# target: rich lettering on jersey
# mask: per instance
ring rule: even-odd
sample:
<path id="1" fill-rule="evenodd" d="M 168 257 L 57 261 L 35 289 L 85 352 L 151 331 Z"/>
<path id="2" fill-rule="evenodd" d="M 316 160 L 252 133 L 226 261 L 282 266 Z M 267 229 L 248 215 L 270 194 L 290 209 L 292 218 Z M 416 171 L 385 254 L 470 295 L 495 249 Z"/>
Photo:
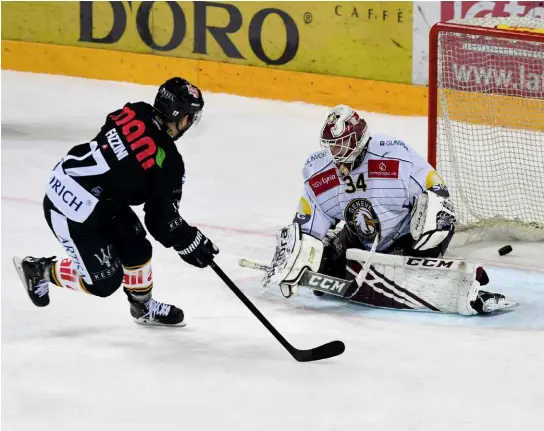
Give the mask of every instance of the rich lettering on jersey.
<path id="1" fill-rule="evenodd" d="M 128 152 L 117 132 L 113 127 L 112 129 L 107 132 L 106 136 L 108 143 L 114 152 L 118 160 L 121 160 L 127 156 L 128 156 Z"/>
<path id="2" fill-rule="evenodd" d="M 144 170 L 147 170 L 156 164 L 154 157 L 157 151 L 157 147 L 153 139 L 148 136 L 144 136 L 146 129 L 145 123 L 135 118 L 136 112 L 127 106 L 126 105 L 118 115 L 110 115 L 116 125 L 120 127 L 123 135 L 130 145 L 130 147 L 135 154 L 137 159 L 141 164 Z"/>
<path id="3" fill-rule="evenodd" d="M 368 178 L 397 179 L 399 175 L 399 160 L 391 160 L 387 159 L 383 160 L 371 159 L 368 162 Z"/>
<path id="4" fill-rule="evenodd" d="M 316 197 L 323 193 L 336 187 L 340 185 L 340 182 L 336 172 L 336 168 L 332 168 L 314 176 L 309 179 L 309 183 Z"/>
<path id="5" fill-rule="evenodd" d="M 77 198 L 77 196 L 64 184 L 53 174 L 50 179 L 49 184 L 54 193 L 58 195 L 62 200 L 65 203 L 76 212 L 80 209 L 83 204 L 83 201 Z"/>

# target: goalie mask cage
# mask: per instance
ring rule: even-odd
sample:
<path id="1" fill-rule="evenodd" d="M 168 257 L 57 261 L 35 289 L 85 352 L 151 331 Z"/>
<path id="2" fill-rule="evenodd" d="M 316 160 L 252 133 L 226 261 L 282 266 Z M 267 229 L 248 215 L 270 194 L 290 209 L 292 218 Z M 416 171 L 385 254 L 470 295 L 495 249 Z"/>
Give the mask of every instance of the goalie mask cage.
<path id="1" fill-rule="evenodd" d="M 430 31 L 429 88 L 428 160 L 442 176 L 451 193 L 456 210 L 458 232 L 466 231 L 464 243 L 485 239 L 544 240 L 544 21 L 534 18 L 477 18 L 435 24 Z"/>

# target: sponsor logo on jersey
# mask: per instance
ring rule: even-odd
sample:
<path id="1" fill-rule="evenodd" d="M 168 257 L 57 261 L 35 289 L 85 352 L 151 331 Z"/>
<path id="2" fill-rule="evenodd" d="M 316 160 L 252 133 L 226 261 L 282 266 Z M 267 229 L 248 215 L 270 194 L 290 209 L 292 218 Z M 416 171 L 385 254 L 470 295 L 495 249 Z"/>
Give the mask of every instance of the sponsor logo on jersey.
<path id="1" fill-rule="evenodd" d="M 126 105 L 118 115 L 111 114 L 110 118 L 114 121 L 117 126 L 121 127 L 121 131 L 133 151 L 144 170 L 146 170 L 156 165 L 155 155 L 157 151 L 157 147 L 155 141 L 150 136 L 146 136 L 146 126 L 144 122 L 136 119 L 136 112 Z"/>
<path id="2" fill-rule="evenodd" d="M 95 187 L 91 189 L 91 193 L 96 197 L 100 197 L 103 191 L 102 187 L 98 186 L 95 186 Z"/>
<path id="3" fill-rule="evenodd" d="M 126 148 L 118 134 L 115 128 L 110 129 L 105 135 L 107 139 L 109 145 L 112 149 L 118 160 L 122 160 L 124 158 L 128 156 L 128 152 Z"/>
<path id="4" fill-rule="evenodd" d="M 60 197 L 63 202 L 76 212 L 78 212 L 83 204 L 83 201 L 76 196 L 74 192 L 69 189 L 66 184 L 64 184 L 54 173 L 51 177 L 49 182 L 50 188 L 56 195 Z"/>
<path id="5" fill-rule="evenodd" d="M 405 143 L 401 140 L 383 140 L 381 141 L 380 142 L 380 146 L 402 146 L 405 150 L 409 150 L 408 149 Z"/>
<path id="6" fill-rule="evenodd" d="M 317 196 L 340 185 L 340 182 L 337 175 L 335 168 L 331 168 L 310 178 L 309 182 L 312 189 L 316 196 Z"/>
<path id="7" fill-rule="evenodd" d="M 347 227 L 361 239 L 369 242 L 373 242 L 376 236 L 381 234 L 381 225 L 378 217 L 369 200 L 361 198 L 357 198 L 349 202 L 344 211 L 344 217 Z"/>
<path id="8" fill-rule="evenodd" d="M 57 234 L 58 239 L 71 259 L 77 270 L 85 279 L 86 275 L 88 278 L 88 273 L 85 267 L 79 259 L 79 255 L 75 246 L 71 239 L 64 238 Z"/>
<path id="9" fill-rule="evenodd" d="M 305 165 L 307 165 L 317 160 L 319 160 L 326 156 L 326 152 L 324 151 L 318 153 L 313 155 L 307 159 Z"/>
<path id="10" fill-rule="evenodd" d="M 372 159 L 368 161 L 368 178 L 397 179 L 399 174 L 399 160 L 380 160 Z"/>
<path id="11" fill-rule="evenodd" d="M 106 249 L 102 248 L 100 249 L 101 253 L 102 254 L 94 254 L 94 255 L 98 260 L 101 266 L 106 266 L 106 268 L 109 268 L 112 264 L 112 255 L 111 257 L 112 252 L 110 243 L 106 247 Z"/>
<path id="12" fill-rule="evenodd" d="M 311 207 L 308 201 L 303 197 L 301 197 L 299 203 L 298 209 L 294 219 L 293 222 L 297 223 L 302 226 L 303 225 L 308 222 L 311 218 Z"/>
<path id="13" fill-rule="evenodd" d="M 118 271 L 121 269 L 121 263 L 119 259 L 116 259 L 110 266 L 103 270 L 99 272 L 93 273 L 91 275 L 93 280 L 96 281 L 106 279 L 112 276 Z"/>

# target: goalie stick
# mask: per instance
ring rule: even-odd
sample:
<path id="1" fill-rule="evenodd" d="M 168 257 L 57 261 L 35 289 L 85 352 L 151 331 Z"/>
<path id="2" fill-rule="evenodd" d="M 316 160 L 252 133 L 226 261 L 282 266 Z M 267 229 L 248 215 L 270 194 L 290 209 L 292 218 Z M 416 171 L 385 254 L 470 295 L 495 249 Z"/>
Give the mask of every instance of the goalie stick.
<path id="1" fill-rule="evenodd" d="M 370 250 L 370 255 L 362 268 L 353 281 L 349 281 L 344 279 L 338 278 L 315 272 L 305 269 L 298 283 L 303 286 L 322 292 L 349 299 L 356 295 L 363 284 L 370 269 L 372 259 L 376 251 L 379 240 L 377 235 Z M 250 268 L 262 271 L 266 271 L 268 266 L 254 262 L 241 258 L 238 266 Z"/>
<path id="2" fill-rule="evenodd" d="M 333 341 L 312 349 L 302 350 L 296 348 L 289 343 L 263 315 L 257 308 L 242 292 L 226 274 L 222 270 L 214 261 L 209 265 L 221 279 L 256 317 L 292 356 L 297 362 L 305 362 L 321 360 L 340 355 L 345 351 L 345 346 L 343 342 L 339 341 Z"/>

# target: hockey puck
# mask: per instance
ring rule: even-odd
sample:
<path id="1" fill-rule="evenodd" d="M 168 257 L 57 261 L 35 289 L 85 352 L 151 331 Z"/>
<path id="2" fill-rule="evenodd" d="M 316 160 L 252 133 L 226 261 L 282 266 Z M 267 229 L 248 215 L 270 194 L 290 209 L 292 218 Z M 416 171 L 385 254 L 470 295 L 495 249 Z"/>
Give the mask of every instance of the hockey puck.
<path id="1" fill-rule="evenodd" d="M 498 250 L 499 255 L 503 256 L 513 251 L 512 247 L 510 245 L 506 245 Z"/>

